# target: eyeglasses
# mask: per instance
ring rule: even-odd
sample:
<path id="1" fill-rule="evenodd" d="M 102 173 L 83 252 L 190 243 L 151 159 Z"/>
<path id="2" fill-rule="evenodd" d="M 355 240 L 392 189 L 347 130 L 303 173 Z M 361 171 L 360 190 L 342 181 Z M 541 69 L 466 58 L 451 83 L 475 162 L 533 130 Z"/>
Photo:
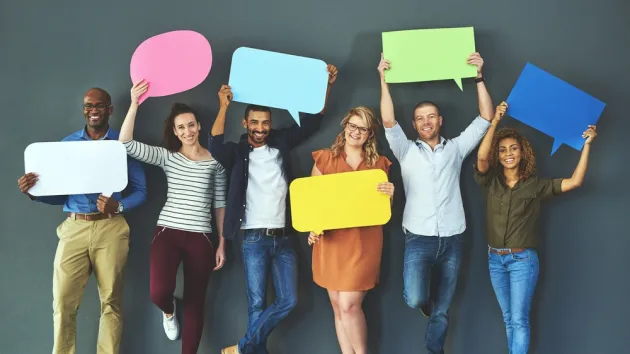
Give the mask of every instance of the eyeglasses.
<path id="1" fill-rule="evenodd" d="M 111 107 L 111 105 L 101 104 L 94 105 L 92 104 L 83 104 L 83 106 L 84 110 L 89 111 L 93 110 L 95 107 L 98 111 L 102 111 L 107 108 Z"/>
<path id="2" fill-rule="evenodd" d="M 360 127 L 352 123 L 348 123 L 347 126 L 349 130 L 349 131 L 353 132 L 359 129 L 360 134 L 365 135 L 371 132 L 372 131 L 367 128 L 363 127 Z"/>

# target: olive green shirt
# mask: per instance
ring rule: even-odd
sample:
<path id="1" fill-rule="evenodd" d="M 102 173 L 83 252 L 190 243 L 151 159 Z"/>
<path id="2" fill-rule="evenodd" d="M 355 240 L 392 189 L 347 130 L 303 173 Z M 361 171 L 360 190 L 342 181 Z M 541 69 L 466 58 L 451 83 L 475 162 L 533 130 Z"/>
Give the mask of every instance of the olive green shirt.
<path id="1" fill-rule="evenodd" d="M 561 186 L 562 178 L 550 179 L 531 176 L 526 180 L 519 180 L 511 189 L 507 184 L 503 173 L 494 172 L 490 169 L 484 173 L 478 172 L 476 163 L 474 167 L 474 179 L 484 190 L 486 201 L 486 229 L 489 246 L 495 248 L 536 248 L 539 231 L 540 205 L 542 200 L 561 193 Z"/>

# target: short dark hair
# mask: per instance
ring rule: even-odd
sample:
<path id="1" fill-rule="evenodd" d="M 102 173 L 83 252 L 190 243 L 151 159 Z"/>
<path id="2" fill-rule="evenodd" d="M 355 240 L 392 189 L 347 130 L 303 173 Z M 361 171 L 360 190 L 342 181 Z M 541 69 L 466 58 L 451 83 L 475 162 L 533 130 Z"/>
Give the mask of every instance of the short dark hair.
<path id="1" fill-rule="evenodd" d="M 110 104 L 112 103 L 112 100 L 110 95 L 106 90 L 99 87 L 93 87 L 86 91 L 86 95 L 91 92 L 94 91 L 95 91 L 99 92 L 105 96 L 106 100 L 107 103 Z"/>
<path id="2" fill-rule="evenodd" d="M 176 102 L 172 105 L 170 114 L 166 120 L 164 126 L 163 144 L 166 149 L 172 152 L 178 152 L 182 145 L 182 144 L 178 137 L 174 134 L 173 130 L 174 126 L 174 120 L 178 115 L 182 114 L 189 113 L 193 114 L 198 124 L 199 123 L 199 119 L 196 111 L 189 106 L 183 103 Z"/>
<path id="3" fill-rule="evenodd" d="M 246 121 L 249 116 L 250 112 L 264 112 L 269 113 L 269 114 L 271 118 L 271 111 L 270 107 L 251 104 L 250 104 L 246 107 L 245 112 L 244 118 Z"/>
<path id="4" fill-rule="evenodd" d="M 419 108 L 430 106 L 435 107 L 436 111 L 437 109 L 438 117 L 440 114 L 440 110 L 438 106 L 434 102 L 430 101 L 422 101 L 417 104 L 416 105 L 413 110 L 413 115 L 412 120 L 415 120 L 415 110 Z"/>

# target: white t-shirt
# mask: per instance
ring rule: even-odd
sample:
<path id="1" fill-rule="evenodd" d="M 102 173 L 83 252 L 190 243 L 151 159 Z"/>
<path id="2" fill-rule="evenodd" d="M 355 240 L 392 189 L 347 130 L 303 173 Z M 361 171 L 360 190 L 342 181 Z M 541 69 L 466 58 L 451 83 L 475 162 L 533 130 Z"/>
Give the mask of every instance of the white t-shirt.
<path id="1" fill-rule="evenodd" d="M 265 145 L 261 147 L 255 148 L 250 152 L 249 157 L 248 185 L 246 192 L 246 200 L 245 219 L 240 229 L 269 228 L 280 228 L 285 227 L 286 198 L 288 186 L 282 171 L 282 160 L 279 150 Z"/>

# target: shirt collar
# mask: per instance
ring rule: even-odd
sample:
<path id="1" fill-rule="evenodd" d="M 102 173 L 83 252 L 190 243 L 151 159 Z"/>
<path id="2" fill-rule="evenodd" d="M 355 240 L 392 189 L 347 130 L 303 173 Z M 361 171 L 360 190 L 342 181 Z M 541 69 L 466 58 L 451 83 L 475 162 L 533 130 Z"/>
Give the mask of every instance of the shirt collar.
<path id="1" fill-rule="evenodd" d="M 85 126 L 81 131 L 81 139 L 84 140 L 94 140 L 88 135 L 87 130 L 87 126 Z M 111 140 L 113 139 L 111 135 L 111 129 L 109 126 L 108 129 L 106 133 L 103 138 L 99 139 L 100 140 Z"/>
<path id="2" fill-rule="evenodd" d="M 416 145 L 421 146 L 421 145 L 425 147 L 429 150 L 431 150 L 431 147 L 425 142 L 418 138 L 415 140 Z M 436 144 L 436 148 L 440 146 L 442 147 L 446 144 L 446 140 L 444 137 L 440 136 L 440 142 L 437 146 Z"/>

